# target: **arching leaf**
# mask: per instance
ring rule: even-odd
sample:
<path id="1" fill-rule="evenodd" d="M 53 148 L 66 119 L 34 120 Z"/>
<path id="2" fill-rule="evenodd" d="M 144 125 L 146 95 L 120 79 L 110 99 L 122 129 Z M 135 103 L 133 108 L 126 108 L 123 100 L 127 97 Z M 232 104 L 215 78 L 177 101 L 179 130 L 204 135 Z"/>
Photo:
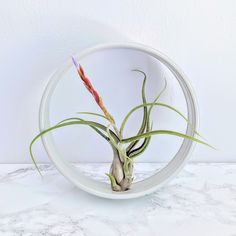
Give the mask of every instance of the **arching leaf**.
<path id="1" fill-rule="evenodd" d="M 179 137 L 184 138 L 197 142 L 201 144 L 203 144 L 212 148 L 215 149 L 214 147 L 194 137 L 174 131 L 168 130 L 154 130 L 156 131 L 152 131 L 135 136 L 128 138 L 122 140 L 122 143 L 128 143 L 137 140 L 155 135 L 161 134 L 165 134 Z"/>
<path id="2" fill-rule="evenodd" d="M 105 131 L 106 131 L 106 127 L 100 124 L 95 122 L 89 121 L 79 120 L 81 121 L 73 121 L 59 124 L 49 128 L 43 131 L 34 137 L 34 138 L 31 142 L 29 148 L 31 158 L 37 170 L 40 174 L 41 176 L 41 173 L 39 169 L 35 160 L 34 155 L 33 157 L 32 147 L 36 140 L 37 140 L 42 136 L 47 133 L 57 129 L 59 129 L 63 127 L 74 125 L 87 125 L 91 127 L 91 126 L 102 130 Z M 118 137 L 111 131 L 111 134 L 115 141 L 119 142 L 120 141 Z"/>
<path id="3" fill-rule="evenodd" d="M 146 127 L 147 121 L 147 107 L 144 106 L 143 109 L 143 119 L 141 125 L 137 134 L 140 134 L 144 132 Z M 145 93 L 146 79 L 147 79 L 146 75 L 143 71 L 139 70 L 134 70 L 132 71 L 138 72 L 143 74 L 144 76 L 142 87 L 142 99 L 143 103 L 146 103 L 146 97 Z M 127 147 L 126 152 L 129 153 L 132 149 L 133 148 L 137 145 L 138 141 L 138 140 L 133 142 Z M 123 136 L 123 130 L 124 130 L 122 126 L 121 125 L 120 132 L 122 138 Z"/>

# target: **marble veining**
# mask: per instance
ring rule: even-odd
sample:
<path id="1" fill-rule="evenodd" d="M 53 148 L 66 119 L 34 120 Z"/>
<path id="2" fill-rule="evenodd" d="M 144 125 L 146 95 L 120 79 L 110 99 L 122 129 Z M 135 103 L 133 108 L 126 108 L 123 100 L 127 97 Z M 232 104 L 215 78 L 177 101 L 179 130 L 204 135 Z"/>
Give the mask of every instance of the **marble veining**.
<path id="1" fill-rule="evenodd" d="M 217 236 L 236 236 L 236 164 L 188 164 L 177 177 L 154 193 L 141 198 L 129 200 L 107 200 L 90 195 L 75 187 L 69 182 L 50 164 L 40 164 L 44 177 L 40 178 L 32 165 L 20 164 L 0 164 L 0 235 L 18 236 L 45 235 L 52 236 L 56 235 L 107 236 L 119 235 L 136 236 L 166 236 L 170 235 L 193 236 L 197 235 L 206 236 L 212 235 Z M 94 164 L 83 164 L 77 165 L 85 174 L 100 181 L 107 181 L 105 174 L 110 164 Z M 161 164 L 137 163 L 135 179 L 138 181 L 151 175 L 160 168 Z"/>

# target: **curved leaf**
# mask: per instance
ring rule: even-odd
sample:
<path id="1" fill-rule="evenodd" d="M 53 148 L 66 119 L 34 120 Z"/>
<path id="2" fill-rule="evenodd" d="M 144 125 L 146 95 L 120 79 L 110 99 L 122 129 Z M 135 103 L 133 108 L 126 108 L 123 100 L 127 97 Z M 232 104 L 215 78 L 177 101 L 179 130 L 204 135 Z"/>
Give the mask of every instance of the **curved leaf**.
<path id="1" fill-rule="evenodd" d="M 130 110 L 123 121 L 121 125 L 124 129 L 124 127 L 126 123 L 126 122 L 131 115 L 137 110 L 145 106 L 160 106 L 165 107 L 173 111 L 174 111 L 182 117 L 195 133 L 199 136 L 201 136 L 193 127 L 192 125 L 186 117 L 179 111 L 173 107 L 169 105 L 163 103 L 159 103 L 153 102 L 155 103 L 150 103 L 142 104 L 138 106 L 137 106 Z"/>
<path id="2" fill-rule="evenodd" d="M 147 122 L 147 107 L 143 107 L 144 112 L 143 113 L 143 118 L 141 126 L 137 134 L 137 135 L 143 133 L 145 130 Z M 147 79 L 146 75 L 143 71 L 139 70 L 132 70 L 140 73 L 142 73 L 144 76 L 144 78 L 142 86 L 142 99 L 143 103 L 146 103 L 146 97 L 145 93 L 146 79 Z M 129 151 L 137 145 L 138 141 L 136 141 L 132 142 L 126 149 L 126 152 L 129 153 Z M 120 131 L 121 137 L 123 137 L 123 128 L 125 127 L 121 126 Z"/>
<path id="3" fill-rule="evenodd" d="M 169 130 L 154 130 L 156 131 L 152 131 L 135 136 L 128 138 L 122 140 L 122 143 L 127 143 L 144 138 L 149 137 L 155 135 L 162 134 L 166 134 L 176 136 L 183 138 L 185 138 L 199 143 L 203 144 L 212 148 L 215 148 L 205 142 L 202 141 L 194 137 L 188 135 L 173 131 Z"/>
<path id="4" fill-rule="evenodd" d="M 104 134 L 97 128 L 93 127 L 95 126 L 90 125 L 91 128 L 93 129 L 104 138 L 108 141 L 110 141 L 109 138 L 110 137 L 108 137 Z M 63 120 L 56 125 L 58 125 L 63 123 L 67 121 L 74 120 L 85 121 L 83 119 L 76 117 L 71 117 L 73 118 L 68 118 Z M 102 124 L 96 123 L 100 125 Z"/>
<path id="5" fill-rule="evenodd" d="M 85 114 L 92 115 L 104 118 L 105 119 L 110 122 L 110 119 L 109 119 L 105 116 L 98 113 L 90 112 L 78 112 L 75 114 Z M 111 123 L 112 126 L 114 130 L 118 137 L 121 137 L 120 133 L 115 124 L 116 123 Z"/>
<path id="6" fill-rule="evenodd" d="M 115 177 L 111 174 L 109 173 L 105 173 L 109 178 L 112 188 L 115 188 L 117 185 Z"/>
<path id="7" fill-rule="evenodd" d="M 134 149 L 129 150 L 129 152 L 127 154 L 128 156 L 133 158 L 139 155 L 145 151 L 149 144 L 151 139 L 151 137 L 147 137 L 149 138 L 145 138 L 142 144 L 138 147 Z M 149 107 L 148 112 L 147 119 L 146 132 L 148 132 L 152 130 L 152 126 L 150 129 L 150 117 L 152 109 L 154 106 L 154 104 Z M 163 88 L 160 92 L 156 97 L 153 102 L 154 103 L 159 99 L 166 89 L 167 85 L 167 81 L 168 80 L 164 79 L 165 83 Z"/>
<path id="8" fill-rule="evenodd" d="M 149 144 L 151 140 L 151 136 L 146 138 L 145 138 L 143 142 L 140 146 L 140 147 L 137 148 L 132 150 L 129 154 L 128 156 L 133 159 L 134 158 L 140 155 L 145 151 Z M 152 124 L 151 127 L 147 132 L 150 132 L 152 129 Z"/>
<path id="9" fill-rule="evenodd" d="M 83 114 L 92 115 L 96 116 L 101 117 L 109 121 L 109 119 L 105 116 L 101 114 L 92 112 L 76 112 L 76 114 Z"/>
<path id="10" fill-rule="evenodd" d="M 34 138 L 31 142 L 29 148 L 31 158 L 37 170 L 40 174 L 41 176 L 41 173 L 39 169 L 35 160 L 34 155 L 33 157 L 32 147 L 36 140 L 45 134 L 54 130 L 57 129 L 67 126 L 74 125 L 87 125 L 91 127 L 92 126 L 96 128 L 102 129 L 102 130 L 106 131 L 106 127 L 100 124 L 95 122 L 87 121 L 81 120 L 83 121 L 73 121 L 65 123 L 62 123 L 49 128 L 43 131 L 34 137 Z M 111 133 L 114 139 L 118 142 L 120 141 L 118 137 L 111 131 Z"/>

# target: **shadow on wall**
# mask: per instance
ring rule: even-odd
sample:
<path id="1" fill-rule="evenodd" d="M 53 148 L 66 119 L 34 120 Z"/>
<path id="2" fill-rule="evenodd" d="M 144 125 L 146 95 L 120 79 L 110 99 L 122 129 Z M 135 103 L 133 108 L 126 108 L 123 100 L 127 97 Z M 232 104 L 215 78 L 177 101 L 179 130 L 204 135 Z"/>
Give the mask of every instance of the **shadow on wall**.
<path id="1" fill-rule="evenodd" d="M 1 122 L 13 125 L 3 128 L 3 135 L 5 144 L 1 151 L 1 162 L 26 162 L 31 163 L 29 156 L 28 146 L 30 141 L 38 131 L 38 110 L 42 94 L 48 81 L 48 76 L 66 60 L 72 55 L 87 47 L 100 43 L 120 41 L 126 41 L 126 37 L 113 29 L 101 23 L 78 16 L 71 16 L 63 17 L 51 17 L 50 19 L 40 18 L 36 18 L 29 24 L 25 23 L 24 32 L 19 32 L 16 39 L 10 31 L 7 40 L 7 44 L 1 52 L 2 67 L 1 71 L 4 81 L 1 85 L 1 92 L 2 101 L 7 101 L 11 105 L 4 106 L 5 113 L 1 118 Z M 48 161 L 47 156 L 39 143 L 35 145 L 35 154 L 40 162 Z M 17 65 L 17 69 L 12 69 L 13 62 Z M 14 149 L 12 149 L 12 143 L 14 143 Z M 18 32 L 18 27 L 14 30 Z"/>
<path id="2" fill-rule="evenodd" d="M 49 71 L 56 67 L 60 64 L 66 60 L 72 55 L 76 54 L 82 50 L 97 44 L 113 42 L 125 42 L 129 40 L 126 37 L 114 29 L 108 26 L 92 20 L 84 18 L 79 18 L 79 20 L 74 18 L 66 18 L 58 24 L 52 25 L 44 30 L 42 35 L 36 40 L 31 41 L 32 45 L 27 45 L 28 48 L 34 49 L 34 53 L 38 54 L 38 58 L 41 62 L 38 61 L 36 67 L 32 70 L 38 70 L 47 68 Z M 39 69 L 39 63 L 42 66 Z"/>

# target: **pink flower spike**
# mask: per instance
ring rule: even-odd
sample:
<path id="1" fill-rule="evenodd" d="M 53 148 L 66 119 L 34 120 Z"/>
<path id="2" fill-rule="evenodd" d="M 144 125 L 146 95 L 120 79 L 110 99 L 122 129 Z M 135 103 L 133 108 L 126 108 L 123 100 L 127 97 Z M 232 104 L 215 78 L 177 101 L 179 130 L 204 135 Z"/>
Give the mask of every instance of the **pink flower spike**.
<path id="1" fill-rule="evenodd" d="M 87 78 L 81 65 L 80 66 L 72 56 L 73 65 L 74 63 L 75 67 L 76 65 L 77 71 L 81 79 L 84 83 L 85 86 L 90 93 L 91 93 L 99 107 L 100 107 L 104 114 L 112 124 L 115 124 L 114 118 L 111 115 L 107 110 L 104 105 L 102 99 L 98 93 L 94 88 L 89 79 Z"/>

